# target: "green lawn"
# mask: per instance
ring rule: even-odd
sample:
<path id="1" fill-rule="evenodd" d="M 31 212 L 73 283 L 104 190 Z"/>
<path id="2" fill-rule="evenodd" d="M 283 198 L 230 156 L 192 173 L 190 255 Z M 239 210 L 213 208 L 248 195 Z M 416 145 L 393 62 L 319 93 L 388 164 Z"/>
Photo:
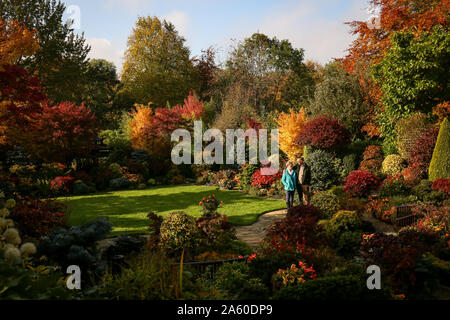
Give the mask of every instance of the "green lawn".
<path id="1" fill-rule="evenodd" d="M 84 196 L 78 196 L 61 199 L 69 205 L 70 213 L 69 224 L 74 225 L 81 225 L 100 216 L 108 216 L 113 225 L 113 234 L 130 233 L 145 233 L 149 223 L 146 216 L 149 211 L 165 216 L 174 211 L 181 210 L 198 218 L 203 212 L 198 204 L 201 198 L 213 193 L 218 199 L 223 201 L 223 205 L 218 211 L 229 216 L 230 222 L 236 225 L 248 225 L 254 223 L 262 213 L 284 208 L 286 204 L 281 200 L 258 197 L 247 195 L 238 191 L 221 191 L 214 187 L 210 187 L 190 185 L 175 186 L 155 187 L 143 190 L 131 190 L 100 193 Z"/>

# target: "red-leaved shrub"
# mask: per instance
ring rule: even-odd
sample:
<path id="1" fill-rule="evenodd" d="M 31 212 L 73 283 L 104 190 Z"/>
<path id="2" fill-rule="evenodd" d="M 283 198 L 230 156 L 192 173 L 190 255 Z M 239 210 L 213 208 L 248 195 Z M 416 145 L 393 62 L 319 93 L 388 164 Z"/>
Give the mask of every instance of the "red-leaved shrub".
<path id="1" fill-rule="evenodd" d="M 345 185 L 343 190 L 353 196 L 358 196 L 363 197 L 368 195 L 370 191 L 377 187 L 379 185 L 379 181 L 377 177 L 376 177 L 371 173 L 366 171 L 360 170 L 355 170 L 348 175 L 345 180 Z"/>
<path id="2" fill-rule="evenodd" d="M 308 122 L 303 129 L 298 138 L 299 144 L 303 145 L 307 145 L 326 149 L 331 148 L 348 143 L 349 141 L 349 134 L 348 130 L 341 125 L 336 120 L 327 118 L 318 118 Z"/>
<path id="3" fill-rule="evenodd" d="M 303 217 L 311 217 L 318 218 L 322 215 L 319 209 L 311 205 L 297 205 L 299 206 L 290 207 L 292 208 L 288 209 L 287 216 L 290 217 L 298 218 Z"/>
<path id="4" fill-rule="evenodd" d="M 50 199 L 46 200 L 25 198 L 18 202 L 11 212 L 10 216 L 18 228 L 22 237 L 39 239 L 46 235 L 55 227 L 63 227 L 66 223 L 66 216 L 65 218 L 66 207 L 64 204 Z"/>
<path id="5" fill-rule="evenodd" d="M 50 181 L 50 189 L 54 191 L 65 193 L 69 193 L 74 183 L 75 179 L 75 178 L 68 176 L 64 176 L 66 177 L 57 177 Z"/>
<path id="6" fill-rule="evenodd" d="M 416 164 L 420 169 L 422 174 L 426 174 L 432 157 L 437 138 L 438 132 L 438 128 L 430 128 L 432 129 L 425 130 L 419 138 L 415 142 L 410 152 L 408 161 L 410 165 Z"/>
<path id="7" fill-rule="evenodd" d="M 404 181 L 405 185 L 409 186 L 407 187 L 412 187 L 418 184 L 424 177 L 424 173 L 422 168 L 417 164 L 412 164 L 403 170 L 401 174 L 402 174 Z"/>
<path id="8" fill-rule="evenodd" d="M 432 190 L 436 191 L 440 191 L 446 193 L 444 194 L 450 195 L 450 179 L 442 178 L 435 180 L 432 184 Z"/>
<path id="9" fill-rule="evenodd" d="M 266 188 L 270 187 L 273 183 L 281 179 L 283 173 L 279 171 L 273 172 L 275 174 L 266 175 L 262 175 L 261 173 L 261 169 L 258 169 L 251 177 L 251 185 L 258 188 Z M 267 170 L 271 170 L 269 169 L 264 169 Z"/>

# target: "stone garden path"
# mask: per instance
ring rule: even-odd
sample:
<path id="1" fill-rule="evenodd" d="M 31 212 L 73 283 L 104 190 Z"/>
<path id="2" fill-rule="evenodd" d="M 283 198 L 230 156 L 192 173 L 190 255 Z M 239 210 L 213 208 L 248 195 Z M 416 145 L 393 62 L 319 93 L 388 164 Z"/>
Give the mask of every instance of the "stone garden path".
<path id="1" fill-rule="evenodd" d="M 236 231 L 237 237 L 247 243 L 253 248 L 259 247 L 260 243 L 265 236 L 268 228 L 272 224 L 278 220 L 280 220 L 286 216 L 287 211 L 288 210 L 284 209 L 271 212 L 261 215 L 255 223 L 251 225 L 247 226 L 237 226 Z M 371 222 L 377 232 L 383 232 L 387 234 L 391 234 L 396 233 L 392 225 L 384 223 L 369 214 L 364 214 L 362 218 L 364 220 Z"/>
<path id="2" fill-rule="evenodd" d="M 247 226 L 236 226 L 236 233 L 238 238 L 248 243 L 252 248 L 257 248 L 264 237 L 266 233 L 268 227 L 278 220 L 280 220 L 286 216 L 287 211 L 288 210 L 284 209 L 262 214 L 254 224 Z"/>

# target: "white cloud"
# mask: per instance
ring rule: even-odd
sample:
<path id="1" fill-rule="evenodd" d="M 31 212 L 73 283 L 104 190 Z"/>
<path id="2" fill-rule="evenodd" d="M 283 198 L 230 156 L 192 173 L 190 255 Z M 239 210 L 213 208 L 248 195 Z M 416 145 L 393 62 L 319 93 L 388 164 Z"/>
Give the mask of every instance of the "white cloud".
<path id="1" fill-rule="evenodd" d="M 180 11 L 173 11 L 163 16 L 162 18 L 169 22 L 170 22 L 174 25 L 176 29 L 183 37 L 188 38 L 190 23 L 190 19 L 187 13 Z"/>
<path id="2" fill-rule="evenodd" d="M 323 63 L 329 62 L 332 58 L 340 58 L 346 56 L 346 51 L 355 37 L 349 34 L 350 28 L 343 22 L 367 18 L 367 14 L 364 7 L 360 1 L 354 1 L 351 9 L 338 19 L 328 19 L 321 17 L 321 11 L 326 10 L 317 2 L 303 2 L 295 8 L 283 9 L 273 13 L 263 21 L 259 30 L 261 32 L 282 39 L 287 39 L 292 43 L 294 47 L 305 49 L 305 58 Z"/>
<path id="3" fill-rule="evenodd" d="M 121 70 L 123 62 L 124 53 L 124 49 L 119 47 L 112 43 L 108 40 L 103 38 L 89 38 L 85 41 L 91 46 L 91 50 L 89 54 L 89 58 L 104 59 L 110 61 L 114 63 L 119 74 Z"/>

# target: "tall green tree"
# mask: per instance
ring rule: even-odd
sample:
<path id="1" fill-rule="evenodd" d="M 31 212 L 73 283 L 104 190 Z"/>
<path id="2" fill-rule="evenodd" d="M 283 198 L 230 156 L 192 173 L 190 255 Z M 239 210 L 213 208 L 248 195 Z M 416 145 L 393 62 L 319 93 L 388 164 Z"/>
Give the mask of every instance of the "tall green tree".
<path id="1" fill-rule="evenodd" d="M 84 35 L 76 35 L 68 22 L 62 21 L 66 6 L 58 0 L 1 0 L 0 5 L 0 16 L 7 21 L 15 20 L 25 24 L 30 29 L 37 30 L 39 49 L 34 55 L 20 59 L 17 63 L 32 73 L 36 72 L 38 76 L 42 81 L 44 91 L 49 98 L 57 102 L 64 101 L 72 101 L 79 102 L 83 92 L 83 85 L 84 75 L 88 62 L 87 56 L 90 49 L 85 43 Z"/>
<path id="2" fill-rule="evenodd" d="M 151 102 L 158 107 L 164 107 L 167 103 L 174 105 L 181 103 L 190 91 L 198 91 L 200 87 L 200 76 L 198 70 L 194 67 L 190 57 L 190 50 L 185 44 L 185 39 L 179 35 L 175 29 L 174 25 L 164 20 L 149 16 L 139 18 L 133 31 L 128 40 L 128 47 L 125 54 L 125 62 L 122 75 L 122 80 L 125 90 L 129 91 L 137 103 L 146 104 Z"/>
<path id="3" fill-rule="evenodd" d="M 237 84 L 243 86 L 245 90 L 251 93 L 252 104 L 262 116 L 266 111 L 275 110 L 286 110 L 293 106 L 298 107 L 306 98 L 308 90 L 313 84 L 313 80 L 309 75 L 308 70 L 303 62 L 304 50 L 295 48 L 288 40 L 280 40 L 275 37 L 270 39 L 266 34 L 256 33 L 240 42 L 233 48 L 227 61 L 225 70 L 221 75 L 223 86 L 231 88 Z"/>
<path id="4" fill-rule="evenodd" d="M 416 111 L 420 111 L 424 113 L 431 113 L 433 107 L 447 100 L 450 93 L 449 89 L 450 49 L 450 35 L 444 27 L 436 26 L 432 32 L 425 32 L 417 36 L 410 32 L 400 32 L 393 35 L 392 45 L 380 63 L 374 66 L 373 75 L 376 82 L 380 84 L 383 93 L 382 100 L 382 105 L 378 118 L 384 143 L 384 150 L 386 154 L 395 153 L 396 132 L 395 127 L 398 121 Z"/>
<path id="5" fill-rule="evenodd" d="M 359 80 L 356 76 L 348 73 L 343 69 L 339 62 L 333 62 L 326 65 L 322 72 L 322 78 L 320 82 L 317 86 L 314 93 L 314 97 L 307 109 L 309 113 L 319 116 L 329 116 L 339 121 L 355 136 L 361 134 L 361 129 L 364 124 L 370 109 L 365 98 L 364 90 L 360 85 Z"/>
<path id="6" fill-rule="evenodd" d="M 90 108 L 96 115 L 97 119 L 101 121 L 103 125 L 104 125 L 113 120 L 118 118 L 117 114 L 121 111 L 114 108 L 114 101 L 117 89 L 120 83 L 117 76 L 115 64 L 102 59 L 91 59 L 87 67 L 86 74 L 86 81 L 85 98 L 84 100 Z"/>

